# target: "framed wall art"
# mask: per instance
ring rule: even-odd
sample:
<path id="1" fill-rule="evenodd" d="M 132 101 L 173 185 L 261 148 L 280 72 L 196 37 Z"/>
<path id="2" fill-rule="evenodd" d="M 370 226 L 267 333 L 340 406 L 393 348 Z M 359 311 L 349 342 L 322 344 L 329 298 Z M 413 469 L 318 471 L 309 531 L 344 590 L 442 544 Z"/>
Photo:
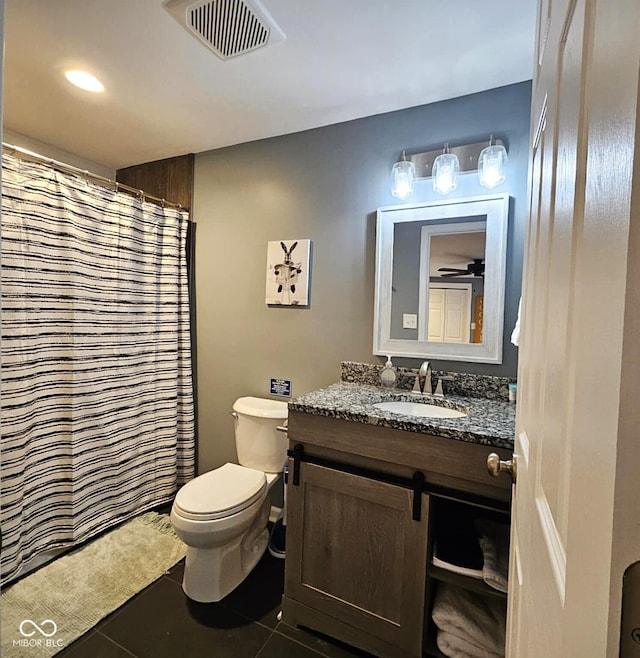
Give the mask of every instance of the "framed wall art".
<path id="1" fill-rule="evenodd" d="M 269 241 L 267 247 L 266 305 L 291 306 L 309 306 L 309 276 L 311 240 L 307 239 Z"/>

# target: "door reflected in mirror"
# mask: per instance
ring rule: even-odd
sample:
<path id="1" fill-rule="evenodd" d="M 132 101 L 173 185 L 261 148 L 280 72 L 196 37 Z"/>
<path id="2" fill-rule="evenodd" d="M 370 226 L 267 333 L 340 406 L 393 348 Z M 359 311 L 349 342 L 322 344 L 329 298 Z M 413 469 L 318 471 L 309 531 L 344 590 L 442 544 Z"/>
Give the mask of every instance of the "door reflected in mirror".
<path id="1" fill-rule="evenodd" d="M 425 252 L 423 259 L 428 261 L 428 341 L 462 343 L 482 343 L 482 308 L 484 297 L 484 269 L 486 234 L 486 222 L 480 221 L 474 224 L 469 223 L 469 232 L 433 234 L 428 226 L 422 228 L 421 250 Z"/>
<path id="2" fill-rule="evenodd" d="M 376 324 L 374 328 L 374 353 L 499 363 L 501 358 L 508 196 L 499 195 L 418 206 L 395 207 L 378 210 L 378 223 L 376 277 Z"/>

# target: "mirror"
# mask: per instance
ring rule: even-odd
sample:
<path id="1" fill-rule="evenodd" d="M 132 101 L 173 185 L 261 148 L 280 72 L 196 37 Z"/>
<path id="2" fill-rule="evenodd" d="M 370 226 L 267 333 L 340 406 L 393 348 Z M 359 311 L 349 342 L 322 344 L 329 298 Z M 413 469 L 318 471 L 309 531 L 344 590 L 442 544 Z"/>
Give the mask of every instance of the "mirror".
<path id="1" fill-rule="evenodd" d="M 377 215 L 374 354 L 490 363 L 502 363 L 502 350 L 508 209 L 508 195 L 486 196 L 416 205 L 408 205 L 379 208 Z"/>

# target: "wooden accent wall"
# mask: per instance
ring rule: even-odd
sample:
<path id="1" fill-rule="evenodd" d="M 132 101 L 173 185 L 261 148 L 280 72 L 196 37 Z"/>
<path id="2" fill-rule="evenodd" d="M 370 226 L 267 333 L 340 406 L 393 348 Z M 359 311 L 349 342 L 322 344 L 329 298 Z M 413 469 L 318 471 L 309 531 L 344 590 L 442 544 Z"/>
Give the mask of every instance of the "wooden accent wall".
<path id="1" fill-rule="evenodd" d="M 142 190 L 146 193 L 173 203 L 178 203 L 187 209 L 191 209 L 193 196 L 194 170 L 195 154 L 184 155 L 132 166 L 117 170 L 116 175 L 116 181 L 125 185 Z"/>

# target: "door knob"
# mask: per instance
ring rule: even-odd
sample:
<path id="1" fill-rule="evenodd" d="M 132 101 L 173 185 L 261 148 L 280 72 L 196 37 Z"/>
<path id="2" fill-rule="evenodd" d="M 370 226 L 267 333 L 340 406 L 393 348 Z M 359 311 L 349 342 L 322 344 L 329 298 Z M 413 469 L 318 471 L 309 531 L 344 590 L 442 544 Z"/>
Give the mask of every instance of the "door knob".
<path id="1" fill-rule="evenodd" d="M 490 453 L 487 458 L 487 470 L 491 476 L 496 477 L 502 473 L 508 473 L 511 477 L 514 483 L 516 482 L 516 478 L 517 470 L 515 456 L 511 460 L 505 461 L 501 460 L 498 454 L 494 453 Z"/>

